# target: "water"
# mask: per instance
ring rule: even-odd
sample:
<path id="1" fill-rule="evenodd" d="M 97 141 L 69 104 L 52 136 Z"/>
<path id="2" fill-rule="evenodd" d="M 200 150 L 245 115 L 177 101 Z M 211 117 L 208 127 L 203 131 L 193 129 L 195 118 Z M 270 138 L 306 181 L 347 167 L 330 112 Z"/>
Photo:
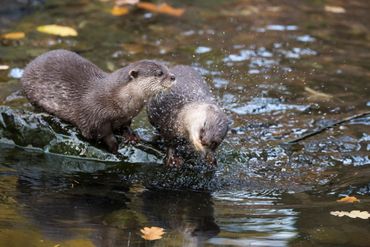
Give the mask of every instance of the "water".
<path id="1" fill-rule="evenodd" d="M 0 5 L 0 33 L 23 31 L 27 37 L 19 41 L 0 40 L 0 65 L 10 65 L 9 70 L 0 70 L 0 103 L 8 107 L 0 109 L 0 246 L 286 246 L 370 246 L 370 228 L 368 220 L 331 216 L 330 211 L 370 210 L 370 116 L 365 115 L 293 144 L 287 142 L 352 115 L 369 111 L 369 56 L 369 5 L 368 1 L 247 1 L 167 1 L 171 5 L 187 9 L 182 18 L 153 14 L 134 8 L 125 16 L 115 17 L 110 14 L 111 2 L 81 0 L 75 1 L 5 1 Z M 37 55 L 55 48 L 64 48 L 78 52 L 107 71 L 112 71 L 132 61 L 148 58 L 166 61 L 169 65 L 182 64 L 192 65 L 202 73 L 232 120 L 232 128 L 218 155 L 219 165 L 215 172 L 200 167 L 168 168 L 162 166 L 162 151 L 145 144 L 139 147 L 121 146 L 121 156 L 116 157 L 81 139 L 75 129 L 51 117 L 28 112 L 34 110 L 18 92 L 20 88 L 19 77 L 25 65 Z M 56 23 L 71 26 L 80 33 L 77 38 L 61 38 L 35 32 L 37 26 Z M 151 242 L 141 239 L 139 230 L 146 226 L 164 227 L 166 233 L 161 240 Z M 154 133 L 142 113 L 133 124 L 143 138 L 149 139 Z M 335 201 L 346 195 L 353 195 L 361 200 L 358 204 L 342 204 Z M 346 13 L 325 12 L 325 5 L 342 6 Z"/>

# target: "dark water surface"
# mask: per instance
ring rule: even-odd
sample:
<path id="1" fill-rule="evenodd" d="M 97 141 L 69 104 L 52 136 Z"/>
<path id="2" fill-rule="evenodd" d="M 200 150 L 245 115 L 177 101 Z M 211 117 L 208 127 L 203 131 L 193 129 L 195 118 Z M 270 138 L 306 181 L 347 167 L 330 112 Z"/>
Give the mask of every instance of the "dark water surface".
<path id="1" fill-rule="evenodd" d="M 41 1 L 0 0 L 0 33 L 19 31 L 26 32 L 26 38 L 19 41 L 0 39 L 0 65 L 10 65 L 9 69 L 0 71 L 0 114 L 0 246 L 287 246 L 370 246 L 370 220 L 366 219 L 332 216 L 331 211 L 370 211 L 370 115 L 365 115 L 293 144 L 286 142 L 350 116 L 370 111 L 370 3 L 366 0 L 347 1 L 343 0 L 280 1 L 250 0 L 168 1 L 171 5 L 187 9 L 183 16 L 175 17 L 151 13 L 134 8 L 126 16 L 116 17 L 109 14 L 113 3 L 94 0 Z M 167 61 L 169 65 L 186 64 L 196 67 L 205 77 L 233 121 L 232 129 L 219 151 L 219 166 L 216 171 L 208 171 L 200 167 L 168 168 L 161 166 L 163 154 L 147 145 L 120 148 L 121 156 L 116 157 L 81 139 L 75 129 L 49 116 L 29 112 L 34 110 L 18 92 L 20 72 L 32 58 L 56 47 L 77 51 L 107 71 L 112 71 L 132 61 L 147 58 Z M 36 32 L 36 26 L 56 23 L 73 27 L 80 33 L 78 37 L 61 38 Z M 161 240 L 151 242 L 141 239 L 139 230 L 146 226 L 164 227 L 166 233 Z M 135 120 L 134 126 L 143 138 L 150 139 L 154 131 L 148 124 L 144 113 Z M 353 195 L 360 199 L 360 203 L 342 204 L 335 201 L 346 195 Z M 340 12 L 327 6 L 341 6 Z"/>

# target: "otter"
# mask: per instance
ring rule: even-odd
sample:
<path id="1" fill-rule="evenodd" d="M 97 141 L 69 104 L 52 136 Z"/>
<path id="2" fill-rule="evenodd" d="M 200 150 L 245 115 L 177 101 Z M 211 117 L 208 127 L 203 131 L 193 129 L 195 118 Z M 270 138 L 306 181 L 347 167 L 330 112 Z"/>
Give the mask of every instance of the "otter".
<path id="1" fill-rule="evenodd" d="M 118 143 L 113 133 L 118 130 L 129 138 L 134 134 L 130 128 L 131 121 L 136 116 L 151 97 L 164 90 L 168 90 L 175 83 L 175 76 L 169 72 L 167 67 L 155 61 L 143 60 L 132 63 L 111 73 L 107 73 L 88 60 L 73 52 L 65 50 L 54 50 L 43 54 L 36 58 L 27 65 L 21 79 L 23 91 L 30 102 L 34 105 L 74 125 L 80 130 L 83 137 L 90 140 L 96 140 L 104 142 L 111 153 L 118 153 Z"/>
<path id="2" fill-rule="evenodd" d="M 169 70 L 176 76 L 177 83 L 170 90 L 161 93 L 152 98 L 147 105 L 147 112 L 149 121 L 158 131 L 163 138 L 167 147 L 167 154 L 165 160 L 165 164 L 180 166 L 183 162 L 181 150 L 190 148 L 191 153 L 197 153 L 206 160 L 207 164 L 216 165 L 215 152 L 217 148 L 226 136 L 229 128 L 229 121 L 226 115 L 218 105 L 215 99 L 206 83 L 198 72 L 190 66 L 178 65 Z"/>

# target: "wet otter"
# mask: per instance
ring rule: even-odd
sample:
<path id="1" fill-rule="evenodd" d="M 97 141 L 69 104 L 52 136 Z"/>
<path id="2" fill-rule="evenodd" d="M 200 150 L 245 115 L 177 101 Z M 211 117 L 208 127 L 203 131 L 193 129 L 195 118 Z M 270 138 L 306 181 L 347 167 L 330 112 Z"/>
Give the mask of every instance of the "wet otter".
<path id="1" fill-rule="evenodd" d="M 148 99 L 163 90 L 170 88 L 175 80 L 174 75 L 169 73 L 168 68 L 154 61 L 144 60 L 133 63 L 112 73 L 106 73 L 89 61 L 75 53 L 65 50 L 54 50 L 41 55 L 29 63 L 25 69 L 21 80 L 24 93 L 31 103 L 60 118 L 73 124 L 79 128 L 84 138 L 102 140 L 111 152 L 116 153 L 118 149 L 118 143 L 112 132 L 118 130 L 128 135 L 132 134 L 129 127 L 133 118 L 138 114 Z"/>
<path id="2" fill-rule="evenodd" d="M 216 164 L 214 153 L 216 149 L 225 137 L 228 130 L 228 119 L 226 115 L 223 111 L 217 104 L 206 83 L 198 72 L 191 67 L 182 65 L 169 69 L 171 73 L 175 74 L 178 82 L 169 91 L 159 94 L 151 99 L 147 106 L 148 117 L 150 122 L 159 132 L 163 137 L 168 147 L 166 161 L 167 165 L 180 165 L 182 162 L 178 155 L 184 144 L 201 154 L 206 159 L 208 163 Z"/>

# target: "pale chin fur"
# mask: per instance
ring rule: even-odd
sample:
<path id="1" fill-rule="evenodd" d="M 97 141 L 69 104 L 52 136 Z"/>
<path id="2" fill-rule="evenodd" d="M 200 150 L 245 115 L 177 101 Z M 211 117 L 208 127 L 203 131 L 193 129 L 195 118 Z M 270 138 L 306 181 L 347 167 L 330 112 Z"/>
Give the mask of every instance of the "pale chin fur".
<path id="1" fill-rule="evenodd" d="M 205 103 L 201 104 L 197 103 L 190 104 L 184 108 L 180 114 L 182 114 L 181 118 L 182 117 L 184 121 L 184 125 L 190 140 L 194 147 L 196 151 L 202 152 L 202 153 L 206 152 L 206 151 L 205 147 L 201 144 L 200 136 L 200 131 L 204 124 L 207 118 L 207 110 L 208 104 Z"/>

